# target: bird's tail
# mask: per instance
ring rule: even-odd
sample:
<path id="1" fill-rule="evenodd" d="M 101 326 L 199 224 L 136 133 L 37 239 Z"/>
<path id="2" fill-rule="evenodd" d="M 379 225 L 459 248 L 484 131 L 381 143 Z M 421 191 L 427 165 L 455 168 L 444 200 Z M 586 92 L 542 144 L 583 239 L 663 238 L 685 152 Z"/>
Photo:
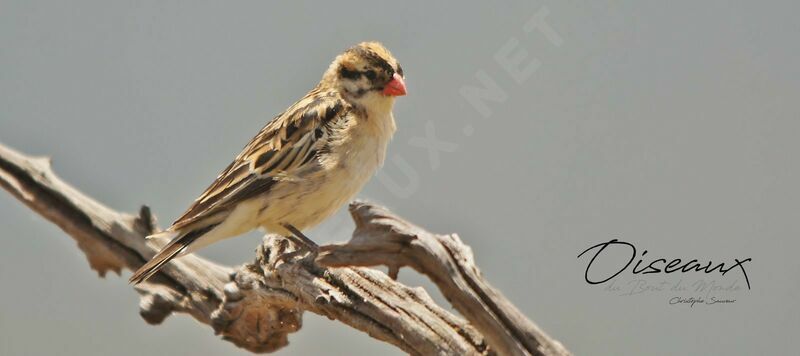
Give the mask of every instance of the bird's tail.
<path id="1" fill-rule="evenodd" d="M 148 279 L 157 272 L 168 262 L 177 256 L 182 252 L 193 242 L 217 226 L 217 223 L 184 233 L 168 232 L 164 232 L 146 237 L 149 239 L 167 237 L 173 238 L 149 261 L 136 270 L 130 278 L 128 283 L 138 284 Z"/>

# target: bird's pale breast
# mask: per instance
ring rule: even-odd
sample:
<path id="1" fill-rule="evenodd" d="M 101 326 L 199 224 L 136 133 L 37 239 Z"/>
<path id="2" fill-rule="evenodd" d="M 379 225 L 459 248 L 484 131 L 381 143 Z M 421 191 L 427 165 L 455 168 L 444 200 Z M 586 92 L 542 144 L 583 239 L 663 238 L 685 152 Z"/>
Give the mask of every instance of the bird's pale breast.
<path id="1" fill-rule="evenodd" d="M 300 173 L 295 177 L 290 177 L 279 182 L 262 200 L 263 204 L 258 216 L 259 224 L 270 232 L 287 233 L 280 225 L 289 223 L 301 230 L 315 226 L 334 213 L 357 194 L 380 166 L 384 159 L 387 145 L 394 130 L 394 122 L 390 111 L 381 117 L 372 116 L 368 119 L 353 119 L 351 124 L 345 129 L 349 132 L 340 132 L 338 136 L 331 139 L 333 143 L 329 153 L 322 157 L 320 166 L 315 171 Z"/>

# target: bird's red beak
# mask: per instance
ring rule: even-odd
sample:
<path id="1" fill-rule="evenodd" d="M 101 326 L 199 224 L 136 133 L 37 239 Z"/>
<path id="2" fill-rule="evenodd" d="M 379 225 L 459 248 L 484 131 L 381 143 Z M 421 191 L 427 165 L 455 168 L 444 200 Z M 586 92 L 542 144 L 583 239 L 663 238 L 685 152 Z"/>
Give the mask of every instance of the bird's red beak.
<path id="1" fill-rule="evenodd" d="M 383 91 L 383 94 L 389 96 L 401 96 L 406 95 L 406 87 L 403 78 L 399 74 L 395 73 L 393 76 L 392 80 L 387 83 Z"/>

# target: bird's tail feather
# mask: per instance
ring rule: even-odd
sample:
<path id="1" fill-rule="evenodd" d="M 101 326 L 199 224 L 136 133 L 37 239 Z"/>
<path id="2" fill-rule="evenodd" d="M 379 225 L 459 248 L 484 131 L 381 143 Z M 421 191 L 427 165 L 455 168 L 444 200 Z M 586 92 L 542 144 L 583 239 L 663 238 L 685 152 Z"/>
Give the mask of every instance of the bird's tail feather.
<path id="1" fill-rule="evenodd" d="M 214 224 L 209 226 L 204 227 L 182 234 L 175 232 L 164 232 L 148 236 L 148 239 L 163 237 L 172 237 L 172 239 L 149 261 L 136 270 L 130 278 L 128 283 L 138 284 L 148 279 L 157 272 L 168 262 L 185 250 L 189 245 L 200 237 L 218 225 Z"/>

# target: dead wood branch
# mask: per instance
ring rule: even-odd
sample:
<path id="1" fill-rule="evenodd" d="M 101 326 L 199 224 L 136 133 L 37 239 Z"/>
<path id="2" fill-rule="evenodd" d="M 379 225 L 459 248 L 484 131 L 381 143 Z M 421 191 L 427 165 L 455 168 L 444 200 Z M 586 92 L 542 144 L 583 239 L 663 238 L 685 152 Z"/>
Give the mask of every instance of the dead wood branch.
<path id="1" fill-rule="evenodd" d="M 364 203 L 355 203 L 350 208 L 357 225 L 352 241 L 345 245 L 324 246 L 318 263 L 302 257 L 284 261 L 277 257 L 295 248 L 290 241 L 277 236 L 266 236 L 253 262 L 234 269 L 191 255 L 177 259 L 148 281 L 136 287 L 141 296 L 140 313 L 148 323 L 158 324 L 173 312 L 187 313 L 202 323 L 211 325 L 215 332 L 238 346 L 254 352 L 269 352 L 287 346 L 289 334 L 300 329 L 304 310 L 323 315 L 365 332 L 374 338 L 390 343 L 411 354 L 476 355 L 480 354 L 537 355 L 567 355 L 567 351 L 556 341 L 549 338 L 481 277 L 469 249 L 454 235 L 433 235 L 381 208 Z M 49 159 L 29 157 L 0 145 L 0 185 L 27 206 L 58 226 L 75 240 L 93 269 L 103 276 L 110 270 L 119 274 L 123 268 L 136 269 L 156 253 L 158 245 L 143 238 L 157 229 L 154 218 L 146 206 L 136 215 L 121 213 L 108 208 L 60 180 L 51 170 Z M 429 276 L 470 323 L 437 306 L 423 289 L 407 287 L 379 271 L 362 266 L 388 265 L 395 276 L 398 267 L 409 266 Z"/>
<path id="2" fill-rule="evenodd" d="M 365 266 L 386 265 L 395 277 L 398 269 L 407 266 L 429 277 L 437 286 L 450 303 L 482 334 L 497 353 L 503 355 L 564 355 L 569 353 L 560 343 L 549 337 L 485 280 L 476 266 L 471 249 L 454 234 L 446 235 L 433 234 L 391 213 L 385 208 L 362 202 L 356 202 L 350 205 L 351 214 L 356 224 L 356 228 L 350 241 L 344 244 L 324 246 L 318 260 L 321 264 L 329 266 Z"/>

